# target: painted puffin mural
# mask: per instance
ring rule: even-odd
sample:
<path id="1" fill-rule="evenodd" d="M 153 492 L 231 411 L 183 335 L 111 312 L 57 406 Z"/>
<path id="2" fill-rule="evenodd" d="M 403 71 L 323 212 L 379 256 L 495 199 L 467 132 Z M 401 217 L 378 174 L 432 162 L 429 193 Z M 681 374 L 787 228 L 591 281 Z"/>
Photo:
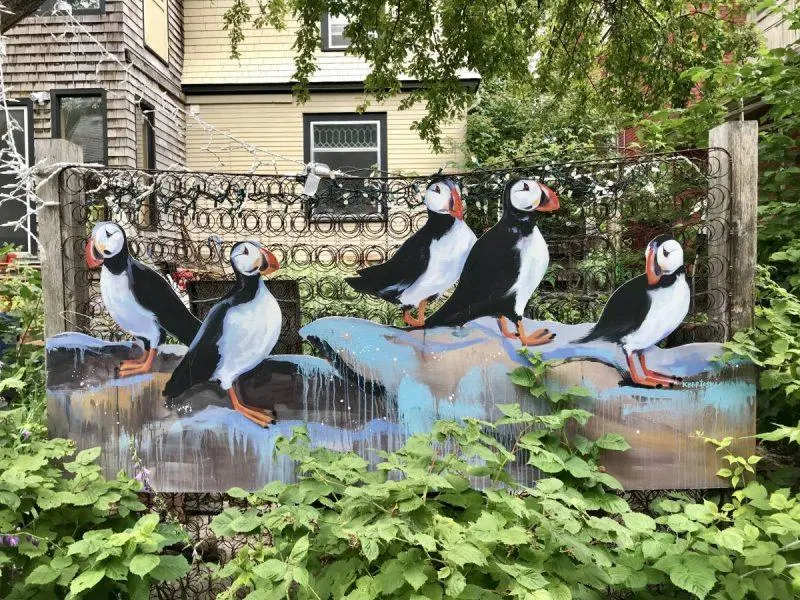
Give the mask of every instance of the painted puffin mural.
<path id="1" fill-rule="evenodd" d="M 427 327 L 459 326 L 480 317 L 489 316 L 497 318 L 500 329 L 504 337 L 520 340 L 523 345 L 532 346 L 549 342 L 556 336 L 547 329 L 539 329 L 531 333 L 525 331 L 522 318 L 525 307 L 544 276 L 549 263 L 548 247 L 537 225 L 538 215 L 559 209 L 559 200 L 555 192 L 545 185 L 532 179 L 516 179 L 508 182 L 504 190 L 502 218 L 476 242 L 469 254 L 457 287 L 444 305 L 428 319 Z M 515 323 L 513 329 L 508 321 Z"/>
<path id="2" fill-rule="evenodd" d="M 146 373 L 151 370 L 158 346 L 165 342 L 168 333 L 186 345 L 190 344 L 202 324 L 190 312 L 164 277 L 130 256 L 125 232 L 119 225 L 109 222 L 99 222 L 94 227 L 85 248 L 86 264 L 91 269 L 101 267 L 100 284 L 102 300 L 110 315 L 120 328 L 142 341 L 144 345 L 144 354 L 140 360 L 126 360 L 119 365 L 119 376 L 124 377 Z"/>
<path id="3" fill-rule="evenodd" d="M 345 278 L 349 285 L 357 291 L 387 300 L 402 307 L 404 323 L 416 328 L 425 324 L 425 312 L 428 304 L 455 284 L 459 277 L 467 257 L 477 238 L 464 220 L 464 209 L 459 185 L 454 179 L 446 177 L 436 177 L 429 182 L 424 195 L 424 203 L 427 209 L 428 219 L 424 226 L 405 241 L 393 256 L 384 263 L 359 270 L 358 277 Z M 413 317 L 410 311 L 417 308 L 417 318 Z"/>
<path id="4" fill-rule="evenodd" d="M 230 260 L 236 279 L 233 289 L 210 310 L 197 335 L 191 342 L 187 352 L 172 374 L 163 391 L 163 395 L 169 398 L 176 398 L 197 384 L 214 380 L 228 393 L 232 408 L 261 426 L 268 426 L 274 419 L 270 410 L 245 405 L 239 398 L 236 389 L 237 379 L 258 365 L 269 356 L 278 340 L 282 322 L 281 312 L 277 301 L 267 288 L 262 277 L 279 269 L 279 264 L 275 256 L 257 242 L 238 242 L 232 249 Z"/>
<path id="5" fill-rule="evenodd" d="M 579 343 L 603 340 L 614 342 L 620 345 L 624 351 L 631 380 L 636 384 L 649 387 L 671 387 L 683 379 L 653 371 L 647 367 L 644 351 L 656 345 L 677 329 L 688 313 L 691 294 L 685 271 L 683 250 L 679 242 L 669 235 L 656 236 L 646 247 L 646 272 L 626 282 L 611 295 L 596 325 Z M 641 373 L 637 370 L 635 357 L 638 357 Z"/>

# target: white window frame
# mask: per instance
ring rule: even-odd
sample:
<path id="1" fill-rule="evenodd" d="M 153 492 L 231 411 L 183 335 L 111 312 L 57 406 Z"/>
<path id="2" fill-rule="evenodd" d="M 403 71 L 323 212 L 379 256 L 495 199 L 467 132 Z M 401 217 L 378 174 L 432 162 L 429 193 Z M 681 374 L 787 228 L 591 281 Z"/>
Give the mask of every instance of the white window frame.
<path id="1" fill-rule="evenodd" d="M 20 122 L 23 128 L 24 149 L 15 148 L 16 152 L 24 156 L 26 164 L 30 168 L 32 153 L 31 143 L 32 133 L 29 129 L 33 116 L 32 108 L 29 104 L 23 103 L 13 103 L 9 102 L 8 107 L 9 112 L 14 119 L 13 111 L 21 111 L 22 115 L 22 119 Z M 25 199 L 26 209 L 26 221 L 25 225 L 26 233 L 26 246 L 23 250 L 23 253 L 31 256 L 36 255 L 36 242 L 35 237 L 32 231 L 36 226 L 34 219 L 34 214 L 31 210 L 31 206 L 32 181 L 26 183 Z"/>
<path id="2" fill-rule="evenodd" d="M 325 25 L 323 45 L 323 51 L 340 51 L 345 50 L 350 47 L 350 44 L 332 44 L 331 25 L 336 21 L 337 23 L 344 21 L 345 28 L 350 21 L 341 16 L 335 16 L 329 13 L 326 13 L 324 21 Z"/>
<path id="3" fill-rule="evenodd" d="M 316 162 L 315 157 L 316 150 L 314 140 L 315 127 L 318 125 L 326 126 L 333 125 L 366 125 L 373 124 L 377 126 L 377 145 L 373 147 L 361 147 L 357 148 L 339 147 L 327 147 L 320 149 L 321 151 L 346 153 L 352 152 L 375 151 L 377 156 L 376 166 L 380 170 L 382 163 L 381 147 L 384 133 L 382 129 L 380 120 L 311 120 L 309 124 L 309 149 L 311 162 Z"/>

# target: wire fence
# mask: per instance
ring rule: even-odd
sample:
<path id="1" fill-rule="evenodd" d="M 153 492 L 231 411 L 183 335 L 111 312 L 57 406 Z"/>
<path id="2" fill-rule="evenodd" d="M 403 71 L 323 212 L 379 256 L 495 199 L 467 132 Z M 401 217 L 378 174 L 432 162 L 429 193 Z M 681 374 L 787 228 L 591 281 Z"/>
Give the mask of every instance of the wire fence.
<path id="1" fill-rule="evenodd" d="M 63 217 L 76 224 L 64 238 L 64 262 L 73 272 L 66 280 L 66 293 L 75 299 L 76 314 L 70 319 L 75 328 L 109 339 L 124 337 L 106 314 L 99 295 L 98 274 L 87 269 L 81 255 L 90 230 L 97 221 L 114 221 L 126 228 L 131 254 L 174 279 L 193 312 L 201 318 L 232 283 L 229 251 L 237 241 L 254 238 L 269 248 L 281 262 L 281 269 L 268 284 L 283 309 L 284 326 L 276 353 L 309 351 L 297 333 L 299 327 L 325 315 L 357 316 L 388 324 L 401 324 L 397 307 L 352 290 L 343 279 L 359 268 L 384 261 L 427 220 L 421 197 L 429 176 L 341 177 L 322 180 L 314 195 L 305 194 L 303 176 L 252 175 L 73 167 L 61 173 Z M 476 170 L 455 174 L 462 187 L 467 222 L 478 236 L 496 222 L 501 211 L 503 186 L 510 178 L 525 176 L 543 181 L 560 196 L 561 209 L 540 219 L 540 228 L 550 248 L 550 269 L 525 310 L 528 317 L 570 323 L 592 321 L 597 317 L 610 293 L 622 282 L 644 270 L 644 246 L 659 233 L 672 233 L 683 245 L 692 291 L 690 315 L 667 344 L 725 339 L 727 328 L 723 318 L 729 257 L 713 251 L 718 241 L 729 235 L 728 217 L 721 205 L 727 193 L 718 151 L 694 150 L 677 153 L 646 155 L 605 160 L 517 166 L 498 170 Z"/>

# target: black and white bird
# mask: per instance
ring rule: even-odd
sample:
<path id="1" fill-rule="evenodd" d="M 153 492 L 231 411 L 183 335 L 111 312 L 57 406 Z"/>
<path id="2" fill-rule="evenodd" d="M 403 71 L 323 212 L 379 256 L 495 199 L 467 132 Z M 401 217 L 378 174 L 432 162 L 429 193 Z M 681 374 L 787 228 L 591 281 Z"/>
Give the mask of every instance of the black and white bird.
<path id="1" fill-rule="evenodd" d="M 279 263 L 273 254 L 256 242 L 238 242 L 232 249 L 230 259 L 236 279 L 233 289 L 212 307 L 184 357 L 175 370 L 164 388 L 163 395 L 169 398 L 176 398 L 197 384 L 215 380 L 228 393 L 232 408 L 261 426 L 266 426 L 274 420 L 271 410 L 246 405 L 238 397 L 235 384 L 239 377 L 253 369 L 269 356 L 278 339 L 282 322 L 281 312 L 277 301 L 267 288 L 262 277 L 279 269 Z"/>
<path id="2" fill-rule="evenodd" d="M 459 277 L 469 252 L 477 238 L 463 219 L 464 209 L 459 185 L 453 178 L 438 177 L 429 182 L 424 197 L 428 218 L 424 226 L 409 238 L 387 262 L 359 270 L 358 277 L 346 278 L 347 283 L 357 291 L 381 298 L 402 307 L 404 322 L 411 327 L 424 325 L 426 305 L 455 284 Z M 413 317 L 410 311 L 417 308 L 417 318 Z"/>
<path id="3" fill-rule="evenodd" d="M 524 331 L 523 312 L 528 302 L 544 276 L 549 263 L 548 247 L 537 225 L 538 215 L 559 209 L 559 201 L 555 192 L 544 184 L 530 179 L 510 180 L 504 190 L 502 218 L 476 242 L 469 254 L 457 287 L 444 305 L 428 319 L 426 326 L 459 326 L 479 317 L 492 316 L 497 318 L 500 330 L 505 337 L 520 340 L 523 345 L 537 345 L 549 342 L 556 336 L 545 329 L 540 329 L 529 334 Z M 515 329 L 510 326 L 509 320 L 515 324 Z"/>
<path id="4" fill-rule="evenodd" d="M 86 264 L 91 269 L 101 267 L 100 284 L 102 300 L 109 314 L 121 329 L 141 340 L 144 345 L 144 353 L 141 359 L 123 361 L 119 368 L 119 376 L 126 376 L 147 373 L 152 367 L 157 347 L 165 342 L 168 333 L 185 345 L 189 345 L 199 329 L 201 322 L 191 314 L 169 282 L 161 275 L 132 257 L 129 252 L 126 235 L 122 227 L 112 222 L 99 222 L 94 227 L 85 248 Z"/>
<path id="5" fill-rule="evenodd" d="M 649 387 L 673 386 L 680 378 L 656 372 L 647 367 L 644 352 L 667 337 L 680 326 L 688 312 L 690 305 L 690 288 L 685 271 L 683 250 L 679 242 L 669 235 L 659 235 L 648 244 L 645 254 L 646 266 L 645 273 L 625 282 L 609 298 L 597 323 L 587 335 L 578 341 L 582 343 L 597 340 L 605 340 L 619 344 L 623 349 L 631 379 L 636 384 Z M 637 370 L 635 357 L 639 362 L 641 372 Z"/>

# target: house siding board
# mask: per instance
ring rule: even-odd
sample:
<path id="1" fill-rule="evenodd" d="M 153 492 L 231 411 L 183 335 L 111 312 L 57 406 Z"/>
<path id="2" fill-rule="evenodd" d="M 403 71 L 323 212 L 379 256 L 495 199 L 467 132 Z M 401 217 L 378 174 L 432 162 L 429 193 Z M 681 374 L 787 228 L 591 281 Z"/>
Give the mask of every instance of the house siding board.
<path id="1" fill-rule="evenodd" d="M 354 113 L 357 107 L 364 102 L 364 96 L 344 93 L 314 93 L 309 101 L 302 105 L 295 104 L 289 95 L 266 95 L 260 94 L 189 96 L 186 101 L 196 109 L 204 120 L 219 129 L 247 141 L 264 150 L 274 152 L 297 161 L 304 161 L 303 115 L 313 113 Z M 398 108 L 403 97 L 399 96 L 384 103 L 372 103 L 366 112 L 385 112 L 387 116 L 387 166 L 389 171 L 424 174 L 434 173 L 443 165 L 458 166 L 462 161 L 461 142 L 464 136 L 464 119 L 446 125 L 443 129 L 445 153 L 435 154 L 410 126 L 425 114 L 422 104 L 401 112 Z M 230 172 L 246 172 L 253 166 L 253 157 L 243 150 L 234 147 L 226 140 L 217 136 L 212 141 L 207 133 L 189 120 L 187 124 L 187 167 L 191 170 L 220 170 Z M 274 169 L 267 157 L 257 172 L 270 173 L 293 173 L 301 169 L 296 162 L 278 159 Z M 206 147 L 211 142 L 210 153 Z"/>
<path id="2" fill-rule="evenodd" d="M 786 22 L 782 14 L 777 13 L 773 10 L 768 8 L 753 15 L 752 19 L 764 33 L 766 48 L 773 49 L 786 47 L 800 40 L 800 30 L 789 30 L 789 23 Z M 778 3 L 784 8 L 790 10 L 794 9 L 797 5 L 797 0 L 784 0 Z"/>
<path id="3" fill-rule="evenodd" d="M 108 146 L 108 165 L 131 167 L 136 165 L 135 107 L 139 94 L 135 88 L 145 88 L 142 99 L 159 108 L 163 107 L 162 92 L 166 92 L 172 103 L 183 104 L 180 77 L 182 66 L 182 10 L 180 0 L 169 0 L 170 32 L 170 62 L 167 66 L 143 47 L 142 6 L 139 0 L 107 0 L 105 13 L 101 15 L 77 15 L 76 19 L 109 51 L 124 61 L 126 52 L 131 62 L 127 83 L 121 65 L 108 61 L 100 62 L 102 55 L 96 44 L 81 34 L 62 39 L 58 37 L 72 29 L 66 17 L 56 17 L 31 15 L 7 32 L 7 58 L 4 66 L 8 83 L 13 89 L 12 98 L 28 98 L 31 92 L 86 88 L 104 88 L 106 93 Z M 157 168 L 185 165 L 185 125 L 182 115 L 172 116 L 160 114 L 156 118 Z M 51 102 L 34 106 L 34 135 L 40 139 L 51 137 Z"/>
<path id="4" fill-rule="evenodd" d="M 231 58 L 231 48 L 227 30 L 223 30 L 223 15 L 230 4 L 213 0 L 184 0 L 184 20 L 186 53 L 182 82 L 187 85 L 217 83 L 283 83 L 291 81 L 295 71 L 293 46 L 299 23 L 288 17 L 285 29 L 279 30 L 269 27 L 256 29 L 249 25 L 244 27 L 245 41 L 239 45 L 240 59 Z M 368 65 L 360 58 L 336 51 L 326 52 L 318 51 L 317 56 L 317 71 L 309 78 L 313 82 L 348 81 L 363 81 L 369 71 Z M 465 77 L 475 77 L 475 75 L 465 73 Z"/>

